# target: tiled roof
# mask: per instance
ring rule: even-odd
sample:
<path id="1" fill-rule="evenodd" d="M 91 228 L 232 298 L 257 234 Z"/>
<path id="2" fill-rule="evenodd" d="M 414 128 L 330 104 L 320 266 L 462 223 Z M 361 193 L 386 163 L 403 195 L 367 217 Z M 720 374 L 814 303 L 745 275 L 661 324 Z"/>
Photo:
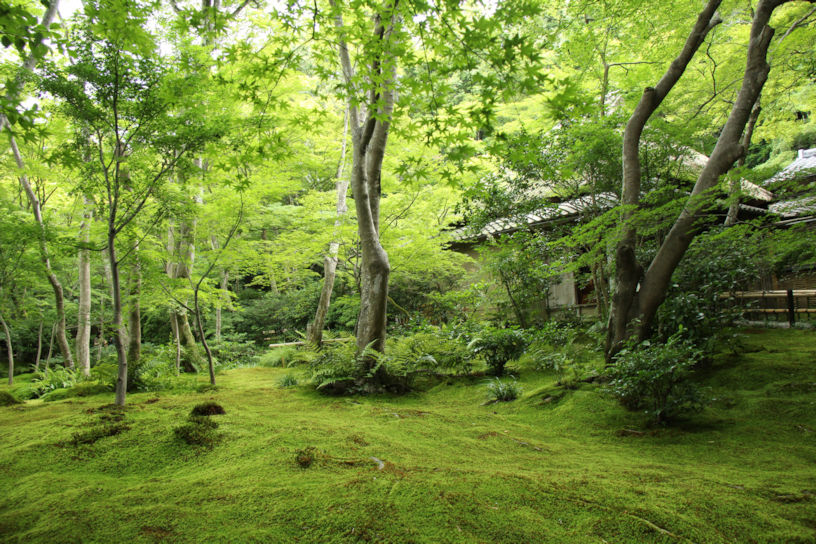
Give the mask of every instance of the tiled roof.
<path id="1" fill-rule="evenodd" d="M 767 186 L 779 181 L 792 179 L 804 175 L 816 175 L 816 148 L 812 148 L 805 150 L 799 150 L 797 158 L 790 164 L 776 175 L 767 180 L 762 184 Z"/>

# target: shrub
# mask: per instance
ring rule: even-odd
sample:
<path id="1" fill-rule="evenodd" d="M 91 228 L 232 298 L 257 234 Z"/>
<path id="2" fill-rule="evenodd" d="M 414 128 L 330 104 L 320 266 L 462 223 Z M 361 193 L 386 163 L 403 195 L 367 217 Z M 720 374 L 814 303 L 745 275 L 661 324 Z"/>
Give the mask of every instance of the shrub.
<path id="1" fill-rule="evenodd" d="M 0 406 L 9 406 L 19 404 L 22 402 L 14 397 L 11 393 L 4 391 L 0 391 Z"/>
<path id="2" fill-rule="evenodd" d="M 498 376 L 503 375 L 505 366 L 508 361 L 515 359 L 522 355 L 528 344 L 528 340 L 523 331 L 515 328 L 502 329 L 493 327 L 486 327 L 469 343 L 468 347 L 474 355 L 479 355 L 483 356 L 493 375 Z"/>
<path id="3" fill-rule="evenodd" d="M 118 422 L 96 426 L 86 430 L 76 432 L 72 436 L 71 443 L 76 446 L 82 444 L 92 444 L 102 438 L 117 435 L 129 429 L 128 425 L 122 422 Z"/>
<path id="4" fill-rule="evenodd" d="M 457 338 L 453 338 L 438 329 L 433 328 L 426 332 L 420 332 L 394 340 L 388 351 L 389 355 L 394 359 L 400 361 L 413 371 L 441 371 L 468 374 L 472 367 L 472 355 L 463 341 Z"/>
<path id="5" fill-rule="evenodd" d="M 290 387 L 298 385 L 298 380 L 294 375 L 290 374 L 286 374 L 279 379 L 278 384 L 279 387 L 284 388 Z"/>
<path id="6" fill-rule="evenodd" d="M 235 368 L 245 366 L 250 366 L 253 360 L 257 355 L 259 351 L 255 343 L 247 339 L 245 334 L 233 334 L 231 335 L 222 337 L 220 341 L 211 341 L 209 345 L 212 353 L 218 364 L 221 369 Z"/>
<path id="7" fill-rule="evenodd" d="M 318 389 L 328 393 L 339 393 L 351 391 L 356 380 L 361 377 L 360 372 L 360 366 L 356 354 L 356 345 L 350 342 L 324 348 L 310 366 L 311 372 L 310 382 Z"/>
<path id="8" fill-rule="evenodd" d="M 607 390 L 617 398 L 623 406 L 630 410 L 642 410 L 656 423 L 660 423 L 683 414 L 701 410 L 706 404 L 698 386 L 691 381 L 692 368 L 701 358 L 702 352 L 689 341 L 681 339 L 682 330 L 662 344 L 649 344 L 645 342 L 639 346 L 622 350 L 607 371 L 610 379 Z"/>
<path id="9" fill-rule="evenodd" d="M 93 381 L 83 382 L 78 383 L 72 387 L 65 389 L 57 389 L 49 392 L 41 397 L 44 401 L 48 402 L 75 397 L 85 397 L 105 393 L 112 391 L 112 387 L 106 384 Z"/>
<path id="10" fill-rule="evenodd" d="M 64 389 L 72 387 L 77 384 L 77 375 L 73 370 L 62 367 L 55 367 L 45 372 L 36 372 L 32 380 L 31 385 L 32 396 L 38 398 L 52 391 L 59 389 Z"/>
<path id="11" fill-rule="evenodd" d="M 208 401 L 194 406 L 191 411 L 190 416 L 192 417 L 197 416 L 201 416 L 222 415 L 226 413 L 224 409 L 221 405 L 217 403 L 212 401 Z"/>
<path id="12" fill-rule="evenodd" d="M 220 440 L 220 436 L 216 433 L 217 423 L 205 417 L 195 419 L 191 418 L 189 422 L 175 428 L 174 431 L 175 436 L 187 444 L 195 446 L 202 446 L 211 449 Z"/>
<path id="13" fill-rule="evenodd" d="M 504 402 L 514 400 L 519 397 L 523 389 L 513 377 L 511 380 L 502 380 L 497 377 L 487 383 L 488 394 L 491 400 Z"/>
<path id="14" fill-rule="evenodd" d="M 259 365 L 265 367 L 284 367 L 291 361 L 297 351 L 297 347 L 293 346 L 283 346 L 281 347 L 273 348 L 269 351 L 259 356 Z"/>

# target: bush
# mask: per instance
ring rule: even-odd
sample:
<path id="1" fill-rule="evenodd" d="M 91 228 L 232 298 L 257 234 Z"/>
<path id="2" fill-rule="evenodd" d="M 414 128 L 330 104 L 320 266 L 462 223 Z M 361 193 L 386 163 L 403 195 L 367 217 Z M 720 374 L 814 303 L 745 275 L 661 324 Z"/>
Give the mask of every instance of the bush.
<path id="1" fill-rule="evenodd" d="M 83 397 L 112 392 L 112 386 L 94 381 L 76 383 L 78 384 L 66 389 L 57 389 L 49 392 L 41 397 L 44 401 L 48 402 L 75 397 Z"/>
<path id="2" fill-rule="evenodd" d="M 68 368 L 60 367 L 56 367 L 44 372 L 36 372 L 31 383 L 31 393 L 34 398 L 38 398 L 43 396 L 52 391 L 59 389 L 66 389 L 74 386 L 77 382 L 77 376 L 75 372 Z"/>
<path id="3" fill-rule="evenodd" d="M 0 391 L 0 406 L 9 406 L 19 404 L 22 402 L 16 398 L 8 392 L 4 391 Z"/>
<path id="4" fill-rule="evenodd" d="M 417 372 L 428 371 L 441 371 L 459 374 L 466 374 L 471 371 L 473 358 L 465 343 L 459 339 L 448 335 L 438 329 L 432 328 L 427 332 L 420 332 L 393 340 L 387 352 L 392 359 L 405 365 L 409 371 Z"/>
<path id="5" fill-rule="evenodd" d="M 514 378 L 511 380 L 502 380 L 497 377 L 487 383 L 488 394 L 491 400 L 504 402 L 514 400 L 519 397 L 523 390 Z"/>
<path id="6" fill-rule="evenodd" d="M 493 375 L 498 376 L 503 375 L 506 363 L 521 356 L 529 343 L 524 331 L 514 328 L 503 329 L 492 327 L 485 327 L 470 343 L 468 347 L 474 355 L 479 355 L 483 356 Z"/>
<path id="7" fill-rule="evenodd" d="M 683 414 L 701 410 L 706 404 L 698 386 L 691 381 L 692 367 L 702 358 L 702 352 L 689 341 L 681 339 L 682 330 L 674 335 L 665 343 L 651 345 L 645 342 L 639 346 L 622 350 L 607 371 L 610 379 L 607 390 L 619 400 L 623 406 L 630 410 L 642 410 L 656 423 L 661 423 Z"/>
<path id="8" fill-rule="evenodd" d="M 279 388 L 284 388 L 296 386 L 298 385 L 298 379 L 294 375 L 290 374 L 286 374 L 279 379 L 278 384 Z"/>
<path id="9" fill-rule="evenodd" d="M 129 429 L 128 425 L 122 422 L 112 423 L 93 427 L 87 430 L 79 431 L 73 434 L 71 442 L 73 445 L 88 444 L 92 444 L 102 438 L 117 435 Z"/>
<path id="10" fill-rule="evenodd" d="M 260 355 L 258 362 L 260 366 L 267 367 L 285 367 L 293 358 L 297 350 L 297 346 L 280 346 L 282 347 L 273 348 L 269 351 Z"/>
<path id="11" fill-rule="evenodd" d="M 217 403 L 212 401 L 208 401 L 194 406 L 191 411 L 190 417 L 201 416 L 222 415 L 226 413 L 224 409 L 221 405 Z"/>
<path id="12" fill-rule="evenodd" d="M 175 436 L 187 444 L 195 446 L 202 446 L 211 449 L 220 440 L 220 436 L 216 433 L 217 423 L 207 418 L 202 418 L 192 419 L 189 422 L 175 428 L 174 431 Z"/>
<path id="13" fill-rule="evenodd" d="M 257 355 L 259 351 L 255 343 L 246 339 L 246 334 L 234 334 L 229 336 L 225 336 L 219 341 L 212 340 L 209 345 L 212 353 L 218 364 L 221 369 L 234 368 L 251 365 L 253 360 Z"/>
<path id="14" fill-rule="evenodd" d="M 310 365 L 311 374 L 310 381 L 317 389 L 329 393 L 336 393 L 351 392 L 357 379 L 362 377 L 360 373 L 360 366 L 356 353 L 356 345 L 352 342 L 337 345 L 324 347 L 317 358 Z"/>

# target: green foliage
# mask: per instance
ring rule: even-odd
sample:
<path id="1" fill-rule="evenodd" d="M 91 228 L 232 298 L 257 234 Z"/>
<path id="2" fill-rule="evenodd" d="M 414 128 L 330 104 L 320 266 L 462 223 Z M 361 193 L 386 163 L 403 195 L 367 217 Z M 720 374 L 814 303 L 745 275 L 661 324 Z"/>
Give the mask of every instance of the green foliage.
<path id="1" fill-rule="evenodd" d="M 209 341 L 209 346 L 220 369 L 235 368 L 251 364 L 258 353 L 257 346 L 251 341 L 247 340 L 245 334 L 231 334 L 233 335 L 223 337 L 220 341 L 212 340 Z"/>
<path id="2" fill-rule="evenodd" d="M 610 380 L 606 390 L 614 396 L 629 410 L 642 410 L 654 423 L 664 423 L 679 416 L 699 411 L 705 406 L 706 401 L 699 387 L 693 380 L 692 371 L 695 364 L 700 360 L 702 353 L 693 343 L 683 338 L 681 330 L 663 343 L 650 344 L 646 342 L 638 346 L 633 346 L 621 351 L 606 372 Z"/>
<path id="3" fill-rule="evenodd" d="M 258 360 L 260 366 L 269 367 L 287 367 L 299 364 L 312 364 L 319 356 L 319 352 L 310 346 L 281 346 L 272 349 L 260 356 Z"/>
<path id="4" fill-rule="evenodd" d="M 386 351 L 391 360 L 400 361 L 413 371 L 443 372 L 457 374 L 467 374 L 471 372 L 473 365 L 473 357 L 465 342 L 460 338 L 452 337 L 449 333 L 437 328 L 432 328 L 427 332 L 419 332 L 396 338 L 389 345 Z"/>
<path id="5" fill-rule="evenodd" d="M 503 375 L 506 363 L 521 356 L 530 342 L 525 332 L 516 328 L 508 328 L 504 329 L 488 326 L 481 330 L 478 334 L 468 345 L 472 353 L 483 357 L 495 376 Z"/>
<path id="6" fill-rule="evenodd" d="M 278 387 L 283 388 L 293 387 L 298 385 L 298 380 L 296 376 L 292 374 L 285 374 L 279 379 L 278 383 Z"/>
<path id="7" fill-rule="evenodd" d="M 35 373 L 30 385 L 33 398 L 38 398 L 58 389 L 66 389 L 77 385 L 78 377 L 75 371 L 68 368 L 58 366 L 45 371 Z"/>
<path id="8" fill-rule="evenodd" d="M 318 390 L 333 394 L 342 393 L 353 390 L 355 383 L 361 376 L 359 360 L 356 353 L 356 347 L 354 342 L 324 347 L 319 356 L 310 364 L 310 382 Z"/>
<path id="9" fill-rule="evenodd" d="M 488 395 L 491 400 L 503 402 L 511 401 L 517 399 L 521 394 L 523 390 L 522 386 L 518 383 L 516 379 L 512 377 L 509 379 L 501 379 L 496 377 L 488 382 L 487 387 Z"/>
<path id="10" fill-rule="evenodd" d="M 657 319 L 658 337 L 665 341 L 681 327 L 684 335 L 707 353 L 711 353 L 727 339 L 729 327 L 742 313 L 739 303 L 722 295 L 749 288 L 759 275 L 758 264 L 761 257 L 757 254 L 759 240 L 752 233 L 753 229 L 750 224 L 724 228 L 715 228 L 697 236 L 673 275 L 667 298 L 659 309 Z"/>
<path id="11" fill-rule="evenodd" d="M 45 394 L 41 397 L 45 402 L 61 400 L 74 397 L 84 397 L 108 393 L 112 391 L 113 387 L 105 383 L 101 383 L 96 381 L 82 381 L 68 388 L 56 389 Z"/>

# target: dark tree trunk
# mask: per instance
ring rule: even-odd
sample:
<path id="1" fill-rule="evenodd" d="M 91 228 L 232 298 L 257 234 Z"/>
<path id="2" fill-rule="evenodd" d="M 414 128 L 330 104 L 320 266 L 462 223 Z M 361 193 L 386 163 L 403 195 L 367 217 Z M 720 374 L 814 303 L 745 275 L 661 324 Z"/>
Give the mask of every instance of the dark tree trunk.
<path id="1" fill-rule="evenodd" d="M 649 337 L 657 310 L 665 298 L 672 275 L 696 233 L 695 224 L 701 213 L 701 204 L 720 178 L 745 151 L 740 143 L 744 130 L 770 70 L 766 60 L 767 50 L 774 31 L 767 24 L 773 11 L 787 0 L 759 0 L 753 19 L 743 82 L 729 117 L 718 138 L 715 148 L 696 182 L 691 195 L 642 278 L 634 257 L 635 229 L 628 221 L 624 226 L 624 235 L 617 252 L 618 281 L 608 333 L 606 354 L 609 361 L 619 349 L 624 340 L 633 334 L 640 340 Z M 624 205 L 637 207 L 640 192 L 638 146 L 642 129 L 651 114 L 671 87 L 661 89 L 661 85 L 671 73 L 671 86 L 675 83 L 710 28 L 718 22 L 713 13 L 719 2 L 711 0 L 701 15 L 681 54 L 655 89 L 647 89 L 628 124 L 624 138 Z M 628 220 L 632 212 L 631 207 L 628 212 Z"/>

